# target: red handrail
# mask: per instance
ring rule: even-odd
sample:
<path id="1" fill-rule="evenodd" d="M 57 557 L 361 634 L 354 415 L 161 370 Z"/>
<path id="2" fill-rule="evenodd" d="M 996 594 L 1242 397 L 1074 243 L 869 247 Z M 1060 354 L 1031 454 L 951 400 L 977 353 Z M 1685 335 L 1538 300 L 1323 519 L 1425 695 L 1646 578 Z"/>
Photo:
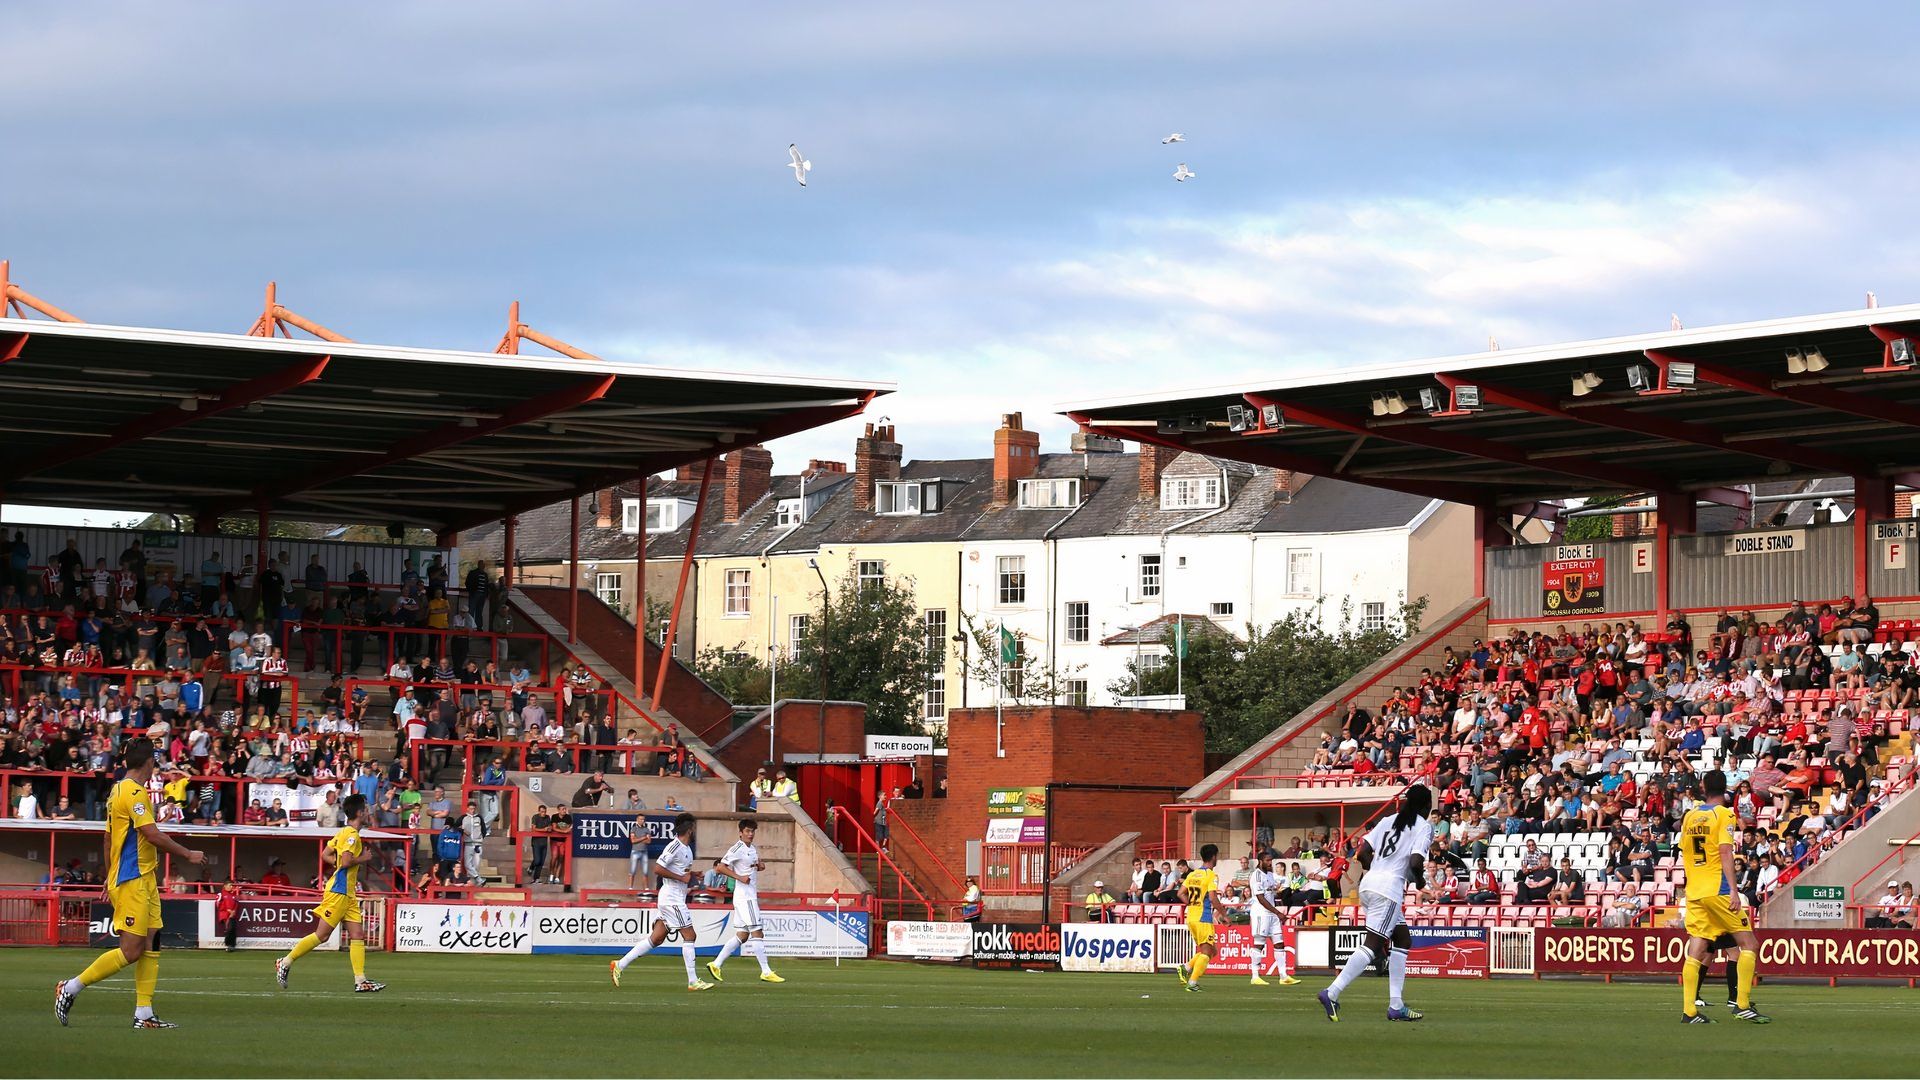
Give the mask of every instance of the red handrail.
<path id="1" fill-rule="evenodd" d="M 913 827 L 899 815 L 889 814 L 890 835 L 896 829 L 902 831 L 940 872 L 956 894 L 963 894 L 965 890 L 961 882 L 931 848 Z"/>
<path id="2" fill-rule="evenodd" d="M 879 883 L 873 883 L 876 897 L 886 902 L 903 905 L 914 902 L 907 899 L 902 889 L 910 890 L 918 904 L 925 908 L 927 919 L 932 922 L 934 915 L 934 903 L 919 889 L 871 834 L 849 815 L 841 814 L 835 816 L 835 828 L 834 843 L 845 851 L 845 846 L 840 843 L 839 830 L 844 827 L 850 827 L 855 834 L 856 842 L 863 841 L 867 849 L 875 854 L 879 863 L 892 869 L 895 875 L 895 897 L 891 900 L 883 900 Z M 853 853 L 857 855 L 863 851 L 857 842 Z"/>

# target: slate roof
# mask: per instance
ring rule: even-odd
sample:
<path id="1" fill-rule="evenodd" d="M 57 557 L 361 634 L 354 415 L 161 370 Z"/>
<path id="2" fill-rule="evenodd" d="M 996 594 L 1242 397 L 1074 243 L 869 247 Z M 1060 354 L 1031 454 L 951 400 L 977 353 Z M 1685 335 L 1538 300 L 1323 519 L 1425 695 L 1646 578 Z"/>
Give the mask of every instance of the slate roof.
<path id="1" fill-rule="evenodd" d="M 1022 509 L 1015 505 L 993 508 L 993 459 L 916 460 L 903 466 L 900 480 L 939 481 L 943 500 L 939 511 L 910 515 L 881 515 L 855 508 L 853 495 L 866 480 L 854 474 L 824 474 L 808 480 L 809 492 L 831 484 L 830 494 L 803 526 L 788 528 L 777 525 L 777 500 L 800 496 L 799 475 L 773 476 L 769 494 L 746 509 L 737 523 L 722 523 L 722 477 L 717 469 L 698 548 L 701 556 L 815 551 L 822 546 L 1038 539 L 1138 535 L 1152 535 L 1177 527 L 1181 534 L 1272 532 L 1334 532 L 1408 525 L 1431 500 L 1318 477 L 1289 497 L 1276 494 L 1277 474 L 1272 469 L 1184 453 L 1164 468 L 1162 476 L 1199 476 L 1226 472 L 1227 505 L 1219 510 L 1161 509 L 1157 495 L 1138 497 L 1138 455 L 1121 453 L 1058 453 L 1040 455 L 1035 478 L 1082 478 L 1082 502 L 1077 509 Z M 567 556 L 568 507 L 563 502 L 519 516 L 516 552 L 529 563 L 561 562 Z M 581 559 L 632 559 L 636 538 L 619 531 L 618 499 L 634 497 L 635 487 L 626 484 L 615 490 L 614 528 L 599 528 L 582 503 Z M 690 522 L 671 532 L 648 535 L 648 558 L 677 558 L 684 553 Z M 500 526 L 490 523 L 463 536 L 463 548 L 497 560 L 501 545 Z M 650 498 L 696 499 L 699 482 L 656 477 L 649 483 Z"/>

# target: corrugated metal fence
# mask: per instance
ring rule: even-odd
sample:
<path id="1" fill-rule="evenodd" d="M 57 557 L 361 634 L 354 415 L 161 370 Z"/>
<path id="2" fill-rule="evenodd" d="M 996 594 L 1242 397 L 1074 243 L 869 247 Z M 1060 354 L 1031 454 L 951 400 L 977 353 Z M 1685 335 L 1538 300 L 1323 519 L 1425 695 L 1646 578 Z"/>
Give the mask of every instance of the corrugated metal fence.
<path id="1" fill-rule="evenodd" d="M 142 540 L 151 573 L 170 567 L 177 577 L 196 572 L 211 552 L 218 551 L 224 565 L 235 573 L 253 557 L 258 547 L 255 536 L 203 536 L 190 533 L 26 524 L 0 524 L 9 542 L 17 531 L 25 534 L 32 565 L 46 565 L 64 549 L 69 539 L 75 540 L 85 568 L 92 569 L 96 559 L 106 559 L 109 569 L 117 569 L 120 555 L 135 540 Z M 411 558 L 422 571 L 438 553 L 454 568 L 457 549 L 445 550 L 323 540 L 311 541 L 268 537 L 268 557 L 276 559 L 285 551 L 291 564 L 281 569 L 290 582 L 299 582 L 311 555 L 318 554 L 332 581 L 345 581 L 355 561 L 363 565 L 374 584 L 399 583 L 405 560 Z"/>

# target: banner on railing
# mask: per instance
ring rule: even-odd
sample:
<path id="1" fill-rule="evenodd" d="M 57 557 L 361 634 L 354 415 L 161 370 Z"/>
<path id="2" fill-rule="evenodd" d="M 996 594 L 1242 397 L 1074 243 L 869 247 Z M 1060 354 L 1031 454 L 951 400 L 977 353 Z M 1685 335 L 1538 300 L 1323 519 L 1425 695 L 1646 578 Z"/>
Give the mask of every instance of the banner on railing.
<path id="1" fill-rule="evenodd" d="M 163 898 L 161 902 L 161 918 L 164 926 L 159 932 L 159 943 L 164 948 L 192 949 L 201 943 L 201 924 L 196 900 Z M 119 932 L 113 921 L 113 905 L 106 902 L 97 901 L 92 904 L 92 911 L 89 926 L 89 945 L 98 949 L 112 948 L 119 943 Z"/>
<path id="2" fill-rule="evenodd" d="M 930 959 L 960 959 L 970 955 L 972 940 L 972 924 L 961 922 L 936 922 L 890 921 L 887 925 L 887 955 L 907 958 Z"/>
<path id="3" fill-rule="evenodd" d="M 1903 929 L 1763 930 L 1756 930 L 1759 941 L 1758 970 L 1764 976 L 1823 978 L 1920 978 L 1920 936 Z M 1634 929 L 1546 928 L 1536 930 L 1536 971 L 1541 974 L 1610 975 L 1673 975 L 1682 969 L 1687 935 L 1678 928 Z"/>
<path id="4" fill-rule="evenodd" d="M 244 949 L 288 949 L 315 929 L 314 911 L 319 900 L 308 898 L 241 898 L 236 911 L 236 947 Z M 217 921 L 215 900 L 205 899 L 192 902 L 198 905 L 199 947 L 207 949 L 223 948 L 226 928 Z M 335 933 L 322 949 L 344 949 L 345 933 Z"/>
<path id="5" fill-rule="evenodd" d="M 570 842 L 573 858 L 587 858 L 626 859 L 630 853 L 629 825 L 637 820 L 646 830 L 649 857 L 656 857 L 663 852 L 674 835 L 674 816 L 594 813 L 576 813 Z"/>
<path id="6" fill-rule="evenodd" d="M 1488 939 L 1485 927 L 1409 927 L 1411 942 L 1407 971 L 1409 975 L 1428 977 L 1488 978 Z M 1334 929 L 1331 960 L 1332 966 L 1339 967 L 1359 948 L 1365 937 L 1365 930 L 1356 927 Z"/>
<path id="7" fill-rule="evenodd" d="M 1055 926 L 993 923 L 972 925 L 972 953 L 974 966 L 978 968 L 1021 969 L 1057 969 L 1061 962 L 1061 934 Z"/>
<path id="8" fill-rule="evenodd" d="M 521 954 L 621 954 L 649 934 L 658 915 L 653 907 L 604 908 L 399 903 L 396 907 L 395 951 Z M 762 909 L 762 922 L 768 956 L 857 958 L 868 956 L 869 913 L 804 909 Z M 729 908 L 692 908 L 697 954 L 715 956 L 733 930 L 733 910 Z"/>
<path id="9" fill-rule="evenodd" d="M 1153 926 L 1142 924 L 1065 923 L 1061 925 L 1060 965 L 1063 970 L 1085 972 L 1124 972 L 1151 973 L 1155 971 L 1155 932 Z"/>

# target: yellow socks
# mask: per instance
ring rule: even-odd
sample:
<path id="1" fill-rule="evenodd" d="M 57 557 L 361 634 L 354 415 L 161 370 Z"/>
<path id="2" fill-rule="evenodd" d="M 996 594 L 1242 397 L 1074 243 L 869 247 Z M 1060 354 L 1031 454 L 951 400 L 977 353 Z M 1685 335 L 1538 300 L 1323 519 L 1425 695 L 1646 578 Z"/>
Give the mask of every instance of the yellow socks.
<path id="1" fill-rule="evenodd" d="M 289 962 L 296 961 L 318 946 L 320 942 L 315 935 L 310 934 L 299 940 L 287 956 Z"/>
<path id="2" fill-rule="evenodd" d="M 1738 976 L 1738 989 L 1737 1004 L 1739 1009 L 1745 1010 L 1751 1008 L 1751 992 L 1756 975 L 1757 955 L 1754 951 L 1743 950 L 1739 953 L 1737 962 Z"/>
<path id="3" fill-rule="evenodd" d="M 356 981 L 365 981 L 365 959 L 366 947 L 363 940 L 350 940 L 349 949 L 352 968 Z"/>
<path id="4" fill-rule="evenodd" d="M 1689 1017 L 1697 1015 L 1695 1002 L 1698 997 L 1703 970 L 1701 962 L 1689 956 L 1685 961 L 1683 972 L 1683 1012 Z"/>
<path id="5" fill-rule="evenodd" d="M 1197 983 L 1204 973 L 1209 963 L 1207 955 L 1203 953 L 1196 953 L 1192 960 L 1190 982 Z"/>
<path id="6" fill-rule="evenodd" d="M 82 986 L 90 986 L 112 976 L 127 966 L 128 962 L 123 952 L 116 947 L 101 954 L 77 977 Z"/>
<path id="7" fill-rule="evenodd" d="M 159 962 L 156 954 L 146 951 L 136 963 L 136 994 L 135 1003 L 138 1008 L 151 1008 L 158 979 Z"/>

